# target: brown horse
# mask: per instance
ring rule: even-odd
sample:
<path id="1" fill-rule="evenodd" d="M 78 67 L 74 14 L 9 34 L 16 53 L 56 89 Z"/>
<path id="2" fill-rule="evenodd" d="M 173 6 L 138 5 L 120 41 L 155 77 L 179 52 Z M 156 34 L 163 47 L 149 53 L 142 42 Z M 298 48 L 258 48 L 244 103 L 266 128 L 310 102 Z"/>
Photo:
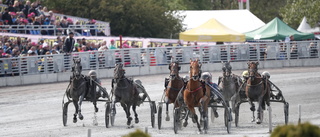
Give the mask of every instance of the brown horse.
<path id="1" fill-rule="evenodd" d="M 253 117 L 252 121 L 256 120 L 255 119 L 254 113 L 255 109 L 255 105 L 254 105 L 253 101 L 257 101 L 259 105 L 258 107 L 257 114 L 257 119 L 256 123 L 259 124 L 262 122 L 263 116 L 263 110 L 265 110 L 265 104 L 270 105 L 270 86 L 266 79 L 259 74 L 258 72 L 258 68 L 259 62 L 248 62 L 248 70 L 249 76 L 246 82 L 246 86 L 245 91 L 249 102 L 251 106 L 250 109 L 253 113 Z"/>
<path id="2" fill-rule="evenodd" d="M 208 126 L 208 122 L 207 124 L 208 119 L 208 115 L 207 114 L 208 110 L 208 106 L 210 99 L 210 89 L 207 89 L 204 85 L 204 84 L 200 82 L 201 72 L 201 64 L 200 64 L 198 59 L 194 60 L 196 61 L 190 60 L 190 80 L 189 80 L 185 89 L 183 93 L 184 99 L 184 101 L 191 113 L 191 117 L 193 118 L 193 122 L 196 122 L 199 130 L 201 133 L 201 127 L 198 121 L 198 117 L 195 111 L 194 107 L 199 107 L 199 109 L 201 116 L 200 121 L 205 123 L 203 128 L 205 133 L 207 132 Z"/>
<path id="3" fill-rule="evenodd" d="M 180 64 L 176 61 L 177 62 L 172 62 L 169 64 L 170 76 L 168 80 L 168 84 L 166 86 L 165 93 L 166 113 L 166 121 L 169 121 L 170 119 L 169 115 L 168 106 L 170 103 L 174 103 L 177 97 L 179 92 L 184 85 L 184 81 L 183 80 L 179 75 L 179 70 L 182 68 L 178 65 Z M 177 103 L 176 106 L 178 105 Z"/>

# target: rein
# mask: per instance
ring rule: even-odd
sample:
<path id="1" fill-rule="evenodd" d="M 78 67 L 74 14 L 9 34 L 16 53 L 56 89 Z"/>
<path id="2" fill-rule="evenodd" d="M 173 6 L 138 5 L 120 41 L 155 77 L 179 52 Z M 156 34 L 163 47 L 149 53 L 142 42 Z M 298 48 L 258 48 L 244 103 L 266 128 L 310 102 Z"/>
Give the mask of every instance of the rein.
<path id="1" fill-rule="evenodd" d="M 169 86 L 166 87 L 168 88 L 176 91 L 180 91 L 180 89 Z M 179 76 L 175 78 L 177 78 L 177 79 L 182 81 L 183 82 L 184 82 L 180 76 Z M 175 80 L 170 79 L 170 83 L 174 81 Z M 169 85 L 169 84 L 168 83 L 168 85 Z"/>
<path id="2" fill-rule="evenodd" d="M 193 90 L 191 90 L 187 88 L 189 91 L 189 92 L 193 93 L 201 89 L 202 89 L 202 85 L 200 85 L 197 89 Z"/>

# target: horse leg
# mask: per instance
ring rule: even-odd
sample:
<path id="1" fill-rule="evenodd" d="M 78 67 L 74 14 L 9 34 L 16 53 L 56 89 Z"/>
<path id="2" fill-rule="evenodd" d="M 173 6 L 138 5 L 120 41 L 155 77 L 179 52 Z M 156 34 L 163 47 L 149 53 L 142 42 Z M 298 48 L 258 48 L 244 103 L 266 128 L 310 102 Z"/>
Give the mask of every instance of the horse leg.
<path id="1" fill-rule="evenodd" d="M 73 103 L 75 107 L 75 111 L 73 119 L 73 123 L 76 123 L 77 122 L 77 118 L 78 112 L 79 107 L 77 102 L 79 102 L 77 100 L 73 100 Z"/>
<path id="2" fill-rule="evenodd" d="M 166 121 L 170 121 L 169 110 L 168 111 L 169 107 L 169 102 L 166 102 Z"/>
<path id="3" fill-rule="evenodd" d="M 199 124 L 197 113 L 196 115 L 195 110 L 193 106 L 189 105 L 188 106 L 188 107 L 191 112 L 193 120 L 194 121 L 198 124 L 197 125 L 199 132 L 201 132 L 201 128 L 200 123 Z"/>
<path id="4" fill-rule="evenodd" d="M 125 104 L 126 103 L 121 103 L 121 107 L 122 106 L 124 111 L 125 111 L 127 119 L 127 125 L 129 129 L 131 124 L 132 118 L 133 117 L 130 117 L 131 113 L 130 115 L 130 109 L 129 105 Z"/>
<path id="5" fill-rule="evenodd" d="M 93 97 L 92 99 L 95 110 L 95 112 L 98 112 L 99 108 L 98 110 L 97 103 L 97 99 L 96 86 L 94 83 L 93 86 L 91 93 L 92 91 Z"/>
<path id="6" fill-rule="evenodd" d="M 78 113 L 80 121 L 81 119 L 82 121 L 84 117 L 83 116 L 81 113 L 81 108 L 82 102 L 84 99 L 85 93 L 84 93 L 80 96 L 79 103 L 78 101 L 79 108 Z"/>
<path id="7" fill-rule="evenodd" d="M 136 106 L 135 103 L 132 107 L 132 109 L 135 115 L 135 122 L 136 124 L 140 122 L 139 121 L 138 115 L 136 111 Z"/>
<path id="8" fill-rule="evenodd" d="M 184 121 L 183 125 L 185 128 L 188 124 L 188 117 L 190 116 L 188 116 L 190 112 L 188 109 L 185 109 L 185 113 L 186 113 L 185 117 L 185 121 Z"/>
<path id="9" fill-rule="evenodd" d="M 263 112 L 263 104 L 265 106 L 263 98 L 263 96 L 259 97 L 259 99 L 258 104 L 259 102 L 258 106 L 259 104 L 257 112 L 257 122 L 255 123 L 260 124 L 262 123 L 263 116 L 262 118 Z"/>
<path id="10" fill-rule="evenodd" d="M 254 122 L 255 121 L 255 117 L 254 113 L 255 109 L 255 103 L 254 105 L 253 100 L 252 102 L 250 98 L 248 101 L 251 107 L 250 108 L 251 112 L 252 111 L 253 118 L 252 116 L 252 121 L 250 122 Z"/>
<path id="11" fill-rule="evenodd" d="M 201 110 L 200 108 L 201 112 L 200 110 L 201 118 L 201 125 L 203 125 L 204 132 L 206 135 L 207 131 L 207 126 L 208 122 L 207 124 L 208 116 L 208 112 L 207 114 L 208 110 L 207 101 L 208 101 L 206 97 L 207 96 L 205 96 L 201 98 L 199 104 L 200 102 L 200 106 Z"/>

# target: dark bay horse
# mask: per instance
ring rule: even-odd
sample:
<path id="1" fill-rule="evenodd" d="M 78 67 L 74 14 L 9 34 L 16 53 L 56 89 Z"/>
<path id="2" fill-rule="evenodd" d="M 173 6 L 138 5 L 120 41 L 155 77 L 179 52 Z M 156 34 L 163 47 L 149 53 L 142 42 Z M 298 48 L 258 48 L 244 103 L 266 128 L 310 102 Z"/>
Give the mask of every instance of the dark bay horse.
<path id="1" fill-rule="evenodd" d="M 170 76 L 168 80 L 168 83 L 165 90 L 165 94 L 166 112 L 166 121 L 169 121 L 170 119 L 169 115 L 168 106 L 170 103 L 174 103 L 177 97 L 179 92 L 184 85 L 184 81 L 182 77 L 179 76 L 179 72 L 181 68 L 179 65 L 180 64 L 176 61 L 177 62 L 172 62 L 169 64 Z"/>
<path id="2" fill-rule="evenodd" d="M 265 107 L 266 103 L 269 107 L 270 103 L 270 86 L 266 79 L 261 76 L 258 72 L 258 68 L 259 62 L 248 62 L 248 70 L 249 76 L 246 82 L 246 84 L 245 91 L 249 102 L 251 106 L 250 109 L 253 113 L 253 122 L 255 118 L 254 116 L 255 106 L 253 102 L 253 101 L 257 101 L 259 105 L 258 107 L 257 114 L 257 119 L 256 123 L 260 125 L 263 119 L 263 110 L 265 110 Z"/>
<path id="3" fill-rule="evenodd" d="M 82 103 L 88 94 L 88 93 L 91 94 L 87 91 L 95 91 L 95 86 L 90 87 L 90 83 L 88 82 L 88 78 L 82 74 L 81 73 L 82 71 L 81 60 L 80 58 L 78 59 L 73 59 L 74 64 L 73 62 L 72 70 L 73 74 L 71 78 L 70 79 L 70 86 L 68 90 L 67 89 L 67 94 L 71 99 L 72 97 L 72 101 L 75 107 L 75 111 L 73 121 L 75 124 L 77 121 L 77 115 L 78 115 L 80 120 L 83 120 L 84 117 L 83 116 L 81 113 L 81 107 Z M 95 112 L 98 112 L 98 109 L 96 105 L 96 96 L 94 96 L 90 95 L 93 97 L 91 101 L 93 102 L 95 108 Z M 94 93 L 95 95 L 95 92 L 91 92 Z"/>
<path id="4" fill-rule="evenodd" d="M 115 96 L 115 99 L 114 99 L 112 104 L 115 105 L 115 103 L 120 102 L 120 103 L 124 110 L 126 114 L 127 120 L 127 125 L 129 129 L 131 126 L 132 117 L 130 115 L 130 108 L 132 105 L 132 110 L 134 111 L 135 117 L 135 123 L 139 123 L 139 120 L 138 115 L 136 112 L 136 107 L 140 98 L 139 99 L 139 94 L 137 88 L 133 83 L 133 81 L 125 77 L 125 71 L 123 68 L 123 64 L 119 63 L 120 64 L 116 64 L 114 71 L 114 78 L 112 81 L 112 92 Z M 114 85 L 115 83 L 115 87 Z"/>
<path id="5" fill-rule="evenodd" d="M 225 100 L 228 106 L 230 106 L 229 102 L 230 100 L 232 105 L 231 107 L 233 111 L 234 111 L 236 99 L 236 93 L 241 85 L 242 83 L 242 81 L 240 77 L 234 74 L 232 74 L 232 67 L 230 64 L 230 62 L 224 62 L 222 68 L 223 72 L 223 76 L 218 78 L 220 79 L 218 81 L 219 89 L 221 90 L 222 94 L 225 98 Z"/>
<path id="6" fill-rule="evenodd" d="M 191 113 L 191 117 L 193 118 L 193 121 L 197 123 L 197 126 L 200 132 L 202 132 L 201 127 L 198 121 L 198 117 L 195 111 L 194 107 L 199 107 L 199 109 L 201 116 L 200 120 L 201 122 L 205 122 L 204 125 L 204 129 L 203 127 L 205 134 L 207 131 L 208 127 L 207 123 L 208 119 L 207 111 L 208 113 L 208 106 L 210 99 L 210 89 L 206 89 L 206 85 L 205 87 L 204 84 L 200 82 L 201 72 L 201 64 L 200 64 L 198 59 L 194 60 L 196 61 L 190 60 L 190 80 L 189 80 L 183 93 L 184 99 L 184 101 Z"/>

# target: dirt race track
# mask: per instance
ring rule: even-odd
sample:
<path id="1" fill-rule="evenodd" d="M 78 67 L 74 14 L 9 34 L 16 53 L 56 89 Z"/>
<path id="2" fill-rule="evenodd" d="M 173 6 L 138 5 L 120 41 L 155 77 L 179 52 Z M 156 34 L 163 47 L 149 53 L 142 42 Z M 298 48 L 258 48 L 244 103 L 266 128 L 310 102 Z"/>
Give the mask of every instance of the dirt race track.
<path id="1" fill-rule="evenodd" d="M 269 136 L 268 129 L 268 112 L 264 111 L 264 122 L 260 125 L 251 122 L 251 113 L 248 103 L 242 104 L 240 108 L 240 114 L 239 127 L 235 127 L 234 122 L 232 123 L 231 134 L 227 133 L 226 129 L 223 125 L 223 109 L 219 109 L 220 118 L 215 119 L 214 123 L 209 122 L 209 130 L 207 135 L 198 135 L 196 125 L 192 123 L 190 119 L 188 127 L 181 129 L 178 134 L 174 134 L 173 128 L 172 105 L 170 105 L 169 113 L 171 117 L 170 121 L 164 121 L 165 112 L 162 113 L 162 129 L 158 131 L 157 124 L 157 113 L 155 128 L 151 128 L 150 107 L 148 102 L 137 108 L 140 120 L 140 123 L 134 125 L 134 129 L 126 129 L 126 121 L 125 114 L 120 105 L 117 105 L 117 113 L 115 122 L 115 126 L 106 129 L 104 119 L 105 103 L 101 102 L 98 103 L 99 111 L 97 114 L 98 122 L 97 126 L 93 125 L 93 104 L 85 101 L 82 106 L 82 111 L 85 119 L 72 124 L 72 119 L 74 111 L 73 103 L 69 105 L 68 118 L 68 122 L 65 128 L 62 123 L 62 98 L 68 83 L 64 82 L 62 83 L 57 83 L 9 87 L 4 87 L 0 88 L 0 136 L 8 136 L 53 137 L 59 137 L 63 136 L 72 137 L 82 137 L 87 136 L 88 129 L 91 129 L 92 135 L 94 137 L 113 136 L 118 137 L 138 129 L 145 130 L 146 127 L 149 133 L 154 137 L 183 137 L 188 136 L 192 137 L 199 136 L 255 136 Z M 277 85 L 282 91 L 285 98 L 290 104 L 289 113 L 289 123 L 297 123 L 298 119 L 298 105 L 302 105 L 302 122 L 310 121 L 312 123 L 320 126 L 320 67 L 308 67 L 300 68 L 295 68 L 267 69 L 271 74 L 271 81 Z M 148 93 L 152 100 L 159 102 L 162 95 L 164 87 L 164 79 L 168 74 L 157 75 L 134 77 L 141 80 Z M 284 123 L 284 108 L 282 103 L 271 103 L 272 108 L 273 128 Z M 102 79 L 102 84 L 109 92 L 111 87 L 111 79 Z M 217 77 L 222 75 L 222 72 L 212 72 L 214 82 L 217 82 Z M 232 72 L 240 76 L 242 70 Z"/>

